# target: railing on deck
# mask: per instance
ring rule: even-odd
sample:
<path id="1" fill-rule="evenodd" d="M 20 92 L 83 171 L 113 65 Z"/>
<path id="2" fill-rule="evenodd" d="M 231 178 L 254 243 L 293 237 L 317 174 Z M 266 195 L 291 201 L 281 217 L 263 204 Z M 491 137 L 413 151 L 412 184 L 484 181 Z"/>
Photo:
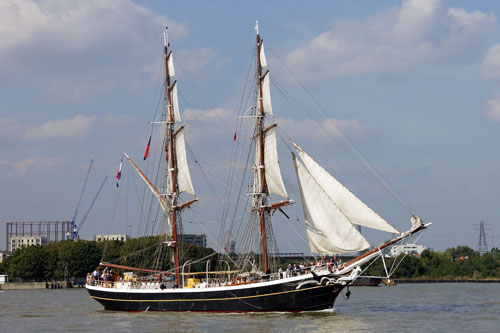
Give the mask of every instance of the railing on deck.
<path id="1" fill-rule="evenodd" d="M 279 272 L 258 276 L 224 275 L 220 275 L 216 277 L 209 277 L 208 280 L 204 279 L 199 279 L 194 286 L 196 288 L 205 287 L 211 287 L 232 286 L 253 283 L 276 280 L 308 274 L 312 271 L 317 271 L 325 269 L 333 270 L 335 266 L 331 264 L 318 264 L 318 265 L 303 267 L 297 267 Z M 132 289 L 157 289 L 161 290 L 174 287 L 172 280 L 162 280 L 162 278 L 144 279 L 137 278 L 129 279 L 125 279 L 118 277 L 113 280 L 90 277 L 87 278 L 86 284 L 90 286 L 95 286 L 105 288 Z"/>

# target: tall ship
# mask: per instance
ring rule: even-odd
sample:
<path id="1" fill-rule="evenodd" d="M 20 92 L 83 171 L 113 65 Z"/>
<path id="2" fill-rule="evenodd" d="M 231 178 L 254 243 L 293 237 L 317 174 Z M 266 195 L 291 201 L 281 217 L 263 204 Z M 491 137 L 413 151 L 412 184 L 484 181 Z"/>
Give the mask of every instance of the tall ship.
<path id="1" fill-rule="evenodd" d="M 247 117 L 253 121 L 252 145 L 248 174 L 250 179 L 246 192 L 249 204 L 245 214 L 249 222 L 245 232 L 254 236 L 243 237 L 242 243 L 257 244 L 255 249 L 240 250 L 228 249 L 225 253 L 211 254 L 196 261 L 188 258 L 182 224 L 183 211 L 198 201 L 191 178 L 186 150 L 185 128 L 182 124 L 178 100 L 178 92 L 172 53 L 166 32 L 164 37 L 165 101 L 161 117 L 157 122 L 162 128 L 162 148 L 163 174 L 151 180 L 126 153 L 125 158 L 150 190 L 161 209 L 162 233 L 155 236 L 156 245 L 146 244 L 140 255 L 147 257 L 148 268 L 144 261 L 124 260 L 117 262 L 103 262 L 87 280 L 86 288 L 90 296 L 109 310 L 136 311 L 197 311 L 216 312 L 313 311 L 333 308 L 337 296 L 359 276 L 367 264 L 383 256 L 384 249 L 422 231 L 428 227 L 417 215 L 412 215 L 409 231 L 400 232 L 369 207 L 318 163 L 295 142 L 291 140 L 293 162 L 303 210 L 306 234 L 311 252 L 318 257 L 346 253 L 362 253 L 344 264 L 321 259 L 308 265 L 279 269 L 273 260 L 276 249 L 271 215 L 277 212 L 284 214 L 287 206 L 295 203 L 289 197 L 282 178 L 277 147 L 277 125 L 274 121 L 270 90 L 270 74 L 264 48 L 257 24 L 256 29 L 254 83 L 251 108 Z M 378 246 L 371 246 L 356 226 L 362 226 L 388 232 L 392 237 Z M 229 245 L 235 229 L 229 232 L 226 224 L 222 222 L 221 233 Z M 198 272 L 186 271 L 195 263 L 206 269 Z M 228 201 L 238 201 L 228 193 Z M 214 266 L 214 258 L 224 263 Z"/>

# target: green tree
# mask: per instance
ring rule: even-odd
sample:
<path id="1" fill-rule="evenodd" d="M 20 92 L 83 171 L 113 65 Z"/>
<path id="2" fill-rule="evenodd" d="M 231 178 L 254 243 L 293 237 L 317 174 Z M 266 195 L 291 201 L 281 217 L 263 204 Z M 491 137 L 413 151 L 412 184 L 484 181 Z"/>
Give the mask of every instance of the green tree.
<path id="1" fill-rule="evenodd" d="M 22 279 L 45 278 L 45 266 L 48 258 L 48 254 L 45 246 L 30 246 L 16 250 L 10 260 L 8 273 L 11 279 L 21 278 Z"/>
<path id="2" fill-rule="evenodd" d="M 85 277 L 87 273 L 93 271 L 100 261 L 101 257 L 101 252 L 94 241 L 91 242 L 82 240 L 78 241 L 67 241 L 59 242 L 58 246 L 54 248 L 57 253 L 57 266 L 54 271 L 55 277 L 59 279 L 66 278 L 81 277 Z"/>

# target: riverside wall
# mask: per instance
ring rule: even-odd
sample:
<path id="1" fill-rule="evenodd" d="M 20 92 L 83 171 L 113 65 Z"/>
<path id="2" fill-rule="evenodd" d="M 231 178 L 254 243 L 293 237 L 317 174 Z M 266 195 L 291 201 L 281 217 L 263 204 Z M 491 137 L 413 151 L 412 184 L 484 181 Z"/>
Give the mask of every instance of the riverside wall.
<path id="1" fill-rule="evenodd" d="M 74 283 L 71 281 L 44 281 L 42 282 L 12 282 L 0 284 L 0 290 L 28 290 L 51 289 L 57 289 L 66 288 L 83 287 L 83 284 L 78 283 Z"/>
<path id="2" fill-rule="evenodd" d="M 14 282 L 10 283 L 0 284 L 0 290 L 31 290 L 42 289 L 46 289 L 46 282 L 27 282 L 17 283 Z"/>

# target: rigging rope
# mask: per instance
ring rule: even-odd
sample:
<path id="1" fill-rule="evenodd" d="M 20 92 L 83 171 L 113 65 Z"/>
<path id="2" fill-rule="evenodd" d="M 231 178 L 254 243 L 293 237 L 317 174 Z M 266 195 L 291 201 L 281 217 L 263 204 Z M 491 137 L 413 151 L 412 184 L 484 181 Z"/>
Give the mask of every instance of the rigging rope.
<path id="1" fill-rule="evenodd" d="M 414 211 L 394 187 L 384 178 L 374 165 L 370 163 L 356 146 L 352 140 L 346 135 L 340 127 L 335 125 L 337 130 L 341 135 L 341 137 L 346 145 L 352 150 L 353 154 L 342 145 L 343 149 L 357 161 L 368 172 L 395 198 L 413 215 Z M 267 47 L 285 69 L 295 82 L 306 94 L 314 104 L 318 110 L 322 112 L 324 116 L 328 117 L 329 116 L 325 109 L 322 106 L 302 84 L 268 44 Z M 308 113 L 307 108 L 303 108 L 302 110 Z"/>

